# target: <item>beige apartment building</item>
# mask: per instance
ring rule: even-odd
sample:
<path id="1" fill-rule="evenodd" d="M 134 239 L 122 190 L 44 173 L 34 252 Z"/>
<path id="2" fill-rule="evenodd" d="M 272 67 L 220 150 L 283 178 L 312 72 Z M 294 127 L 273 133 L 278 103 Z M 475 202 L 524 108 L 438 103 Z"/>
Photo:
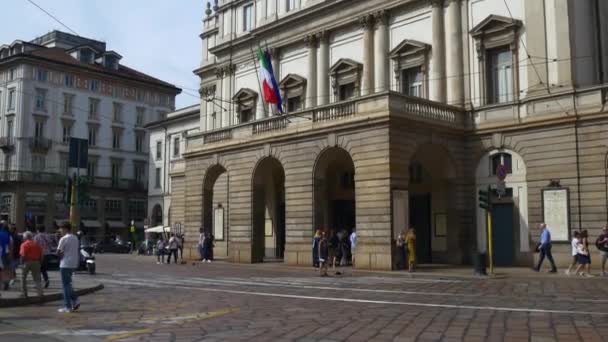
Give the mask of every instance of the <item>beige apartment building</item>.
<path id="1" fill-rule="evenodd" d="M 201 67 L 194 71 L 201 79 L 200 131 L 186 135 L 185 168 L 170 175 L 172 187 L 171 220 L 183 223 L 193 251 L 201 227 L 216 235 L 216 255 L 244 263 L 281 259 L 289 265 L 311 265 L 314 229 L 357 229 L 359 243 L 356 250 L 357 268 L 384 270 L 395 268 L 394 238 L 409 225 L 417 230 L 417 255 L 419 263 L 468 264 L 475 253 L 487 251 L 486 213 L 478 207 L 478 191 L 491 187 L 495 263 L 499 266 L 532 266 L 539 222 L 546 221 L 551 229 L 558 263 L 570 262 L 568 239 L 574 230 L 588 229 L 593 239 L 607 220 L 608 88 L 608 25 L 599 19 L 608 15 L 608 4 L 603 1 L 541 0 L 287 0 L 224 0 L 207 9 L 203 22 Z M 259 65 L 254 53 L 259 45 L 269 48 L 287 114 L 279 115 L 263 101 L 258 79 Z"/>

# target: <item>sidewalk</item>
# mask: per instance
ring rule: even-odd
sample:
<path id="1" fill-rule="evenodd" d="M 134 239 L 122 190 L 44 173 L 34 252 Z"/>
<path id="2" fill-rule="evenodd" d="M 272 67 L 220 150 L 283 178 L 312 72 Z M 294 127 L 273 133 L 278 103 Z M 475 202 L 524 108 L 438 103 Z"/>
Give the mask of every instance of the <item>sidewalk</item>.
<path id="1" fill-rule="evenodd" d="M 63 295 L 59 271 L 49 271 L 50 286 L 46 289 L 43 288 L 43 296 L 41 300 L 38 296 L 30 274 L 27 279 L 28 289 L 28 298 L 21 297 L 21 273 L 19 269 L 17 272 L 17 278 L 13 286 L 10 287 L 8 291 L 0 291 L 0 308 L 37 304 L 54 301 L 58 301 L 63 299 Z M 73 279 L 74 289 L 79 297 L 103 289 L 103 285 L 96 280 L 94 275 L 92 276 L 85 273 L 75 273 Z"/>

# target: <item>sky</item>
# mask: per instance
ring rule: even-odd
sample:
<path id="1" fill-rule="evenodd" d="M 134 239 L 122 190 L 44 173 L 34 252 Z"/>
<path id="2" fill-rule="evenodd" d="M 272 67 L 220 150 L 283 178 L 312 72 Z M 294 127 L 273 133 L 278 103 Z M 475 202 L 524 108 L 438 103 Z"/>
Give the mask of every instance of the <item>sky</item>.
<path id="1" fill-rule="evenodd" d="M 183 89 L 176 101 L 176 107 L 181 108 L 198 102 L 199 78 L 191 72 L 200 65 L 201 53 L 200 35 L 205 8 L 205 1 L 197 0 L 175 0 L 171 1 L 155 0 L 32 0 L 82 36 L 106 42 L 107 49 L 116 51 L 123 56 L 121 63 L 155 77 L 173 84 Z M 9 44 L 18 39 L 28 41 L 55 29 L 70 32 L 27 0 L 2 0 L 2 29 L 0 29 L 0 45 Z"/>

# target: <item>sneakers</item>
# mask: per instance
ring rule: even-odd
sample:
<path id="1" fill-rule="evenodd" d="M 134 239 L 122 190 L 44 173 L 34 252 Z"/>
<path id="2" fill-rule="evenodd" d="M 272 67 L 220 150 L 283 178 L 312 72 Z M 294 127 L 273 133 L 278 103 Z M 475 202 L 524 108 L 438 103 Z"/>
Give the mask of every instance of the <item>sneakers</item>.
<path id="1" fill-rule="evenodd" d="M 59 311 L 57 312 L 62 313 L 71 313 L 72 311 L 71 309 L 64 307 L 61 308 L 57 310 Z"/>
<path id="2" fill-rule="evenodd" d="M 158 265 L 162 264 L 160 263 L 162 262 L 157 262 Z"/>
<path id="3" fill-rule="evenodd" d="M 80 305 L 80 302 L 77 298 L 76 300 L 73 304 L 72 311 L 77 311 L 79 309 Z"/>
<path id="4" fill-rule="evenodd" d="M 14 286 L 15 282 L 15 279 L 11 279 L 9 282 L 9 284 L 11 287 Z"/>

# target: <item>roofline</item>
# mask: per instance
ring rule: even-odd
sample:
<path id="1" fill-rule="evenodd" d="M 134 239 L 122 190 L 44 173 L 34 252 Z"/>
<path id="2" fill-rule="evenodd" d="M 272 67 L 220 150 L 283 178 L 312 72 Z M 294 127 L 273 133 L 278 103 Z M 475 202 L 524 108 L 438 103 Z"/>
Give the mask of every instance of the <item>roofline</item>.
<path id="1" fill-rule="evenodd" d="M 108 73 L 93 69 L 88 67 L 84 65 L 78 65 L 59 61 L 29 54 L 20 54 L 18 55 L 10 56 L 4 60 L 0 60 L 0 65 L 4 64 L 21 59 L 25 59 L 38 60 L 53 64 L 82 69 L 86 70 L 86 71 L 107 76 L 125 79 L 136 82 L 152 85 L 174 91 L 176 95 L 181 93 L 182 89 L 172 85 L 163 84 L 152 80 L 148 81 L 143 80 L 128 76 L 112 73 Z"/>
<path id="2" fill-rule="evenodd" d="M 195 104 L 190 106 L 179 109 L 173 112 L 173 113 L 181 111 L 185 111 L 184 113 L 177 115 L 168 117 L 165 119 L 151 122 L 143 127 L 147 129 L 155 128 L 159 128 L 171 123 L 182 121 L 190 118 L 195 117 L 200 115 L 200 104 Z"/>

